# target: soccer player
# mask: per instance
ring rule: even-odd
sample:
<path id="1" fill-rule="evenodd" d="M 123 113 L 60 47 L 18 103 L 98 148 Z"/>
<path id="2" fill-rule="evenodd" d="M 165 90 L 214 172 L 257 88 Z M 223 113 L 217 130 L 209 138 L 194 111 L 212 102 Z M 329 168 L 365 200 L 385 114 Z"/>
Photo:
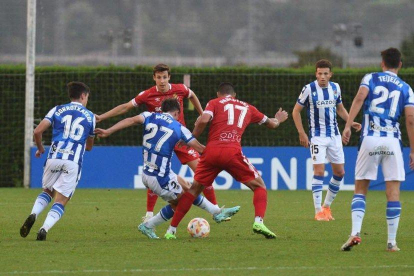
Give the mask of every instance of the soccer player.
<path id="1" fill-rule="evenodd" d="M 169 81 L 171 76 L 169 67 L 164 64 L 158 64 L 153 69 L 153 78 L 156 84 L 156 85 L 138 94 L 135 98 L 128 102 L 120 105 L 101 115 L 97 115 L 97 122 L 105 120 L 109 118 L 123 114 L 140 105 L 145 104 L 149 112 L 161 112 L 161 103 L 165 98 L 175 97 L 179 101 L 181 111 L 178 120 L 184 127 L 185 125 L 184 116 L 183 99 L 188 98 L 194 106 L 197 112 L 201 115 L 203 110 L 196 94 L 190 89 L 183 84 L 170 84 Z M 197 151 L 185 145 L 177 145 L 174 150 L 181 163 L 188 165 L 193 172 L 195 171 L 199 160 L 199 155 Z M 158 196 L 150 190 L 148 190 L 147 197 L 147 213 L 143 218 L 144 222 L 153 216 L 153 210 L 157 200 Z M 212 186 L 204 191 L 204 195 L 214 204 L 217 205 L 216 196 Z"/>
<path id="2" fill-rule="evenodd" d="M 137 116 L 125 119 L 119 122 L 107 130 L 96 128 L 96 133 L 101 137 L 106 137 L 117 131 L 130 126 L 138 124 L 144 124 L 143 145 L 143 156 L 144 166 L 142 179 L 145 186 L 170 204 L 166 206 L 155 216 L 138 226 L 139 231 L 151 239 L 158 239 L 154 231 L 155 227 L 163 222 L 168 220 L 173 216 L 175 207 L 183 192 L 191 186 L 188 182 L 181 178 L 177 178 L 177 176 L 171 169 L 171 158 L 176 144 L 181 140 L 201 153 L 206 148 L 196 140 L 188 129 L 177 121 L 180 116 L 180 103 L 174 98 L 164 99 L 161 105 L 161 109 L 163 113 L 156 113 L 144 112 Z M 213 219 L 217 222 L 225 221 L 239 210 L 239 206 L 231 208 L 220 208 L 201 196 L 199 196 L 192 202 L 196 205 L 213 215 Z"/>
<path id="3" fill-rule="evenodd" d="M 267 228 L 263 223 L 263 219 L 265 214 L 267 203 L 267 193 L 265 183 L 255 168 L 243 154 L 241 150 L 241 139 L 245 129 L 249 124 L 254 123 L 262 124 L 269 128 L 276 128 L 289 117 L 287 113 L 281 109 L 276 113 L 275 118 L 269 118 L 260 112 L 253 106 L 235 98 L 236 94 L 232 83 L 223 83 L 218 87 L 217 98 L 209 101 L 203 114 L 196 124 L 193 134 L 197 138 L 202 132 L 210 121 L 210 127 L 207 145 L 198 165 L 195 173 L 194 182 L 189 191 L 182 196 L 174 215 L 170 226 L 165 235 L 165 239 L 176 239 L 176 228 L 190 208 L 193 201 L 197 198 L 204 188 L 211 185 L 218 174 L 224 170 L 231 174 L 236 180 L 244 184 L 254 192 L 253 202 L 255 209 L 255 220 L 253 226 L 253 232 L 262 234 L 267 238 L 274 238 L 277 236 Z"/>
<path id="4" fill-rule="evenodd" d="M 298 131 L 300 144 L 305 147 L 310 147 L 310 151 L 312 159 L 314 174 L 312 181 L 312 189 L 315 212 L 315 220 L 320 221 L 325 221 L 334 220 L 330 207 L 338 192 L 345 173 L 344 168 L 344 154 L 339 130 L 337 122 L 337 113 L 343 120 L 347 121 L 348 117 L 348 113 L 342 103 L 341 89 L 338 83 L 330 82 L 332 75 L 332 65 L 330 61 L 322 59 L 316 63 L 316 80 L 303 88 L 292 113 L 293 120 Z M 326 157 L 331 163 L 333 175 L 330 180 L 328 190 L 322 207 L 322 191 L 325 169 L 325 161 Z M 309 125 L 309 131 L 310 141 L 304 129 L 301 118 L 301 110 L 306 106 Z M 357 123 L 353 123 L 352 127 L 359 131 L 362 126 Z"/>
<path id="5" fill-rule="evenodd" d="M 66 205 L 72 196 L 80 178 L 83 158 L 85 150 L 89 151 L 93 148 L 94 138 L 95 118 L 93 113 L 86 108 L 90 92 L 89 87 L 80 82 L 70 82 L 67 86 L 70 103 L 56 106 L 50 110 L 34 131 L 34 138 L 37 148 L 35 155 L 38 159 L 45 152 L 42 142 L 42 134 L 52 125 L 53 131 L 52 142 L 44 168 L 42 183 L 43 191 L 37 198 L 32 209 L 31 213 L 24 223 L 20 230 L 20 235 L 25 238 L 29 233 L 38 216 L 48 205 L 54 196 L 55 198 L 54 203 L 37 235 L 37 240 L 46 240 L 46 236 L 48 232 L 63 215 L 65 210 Z"/>
<path id="6" fill-rule="evenodd" d="M 386 195 L 387 199 L 386 212 L 386 217 L 388 228 L 387 250 L 392 252 L 401 250 L 397 247 L 396 239 L 401 209 L 401 204 L 399 200 L 400 192 L 400 182 L 405 180 L 405 173 L 402 152 L 401 133 L 399 127 L 399 120 L 404 111 L 406 120 L 406 126 L 410 144 L 410 168 L 414 170 L 414 95 L 411 87 L 397 76 L 402 64 L 400 51 L 395 48 L 390 48 L 381 52 L 382 59 L 381 66 L 383 72 L 371 73 L 364 76 L 357 94 L 353 101 L 348 119 L 342 135 L 342 139 L 345 145 L 349 142 L 351 134 L 350 127 L 363 106 L 363 125 L 360 140 L 360 146 L 357 159 L 355 173 L 355 189 L 351 206 L 352 216 L 352 229 L 350 237 L 340 249 L 348 252 L 352 247 L 361 243 L 360 233 L 365 212 L 366 198 L 370 182 L 377 179 L 378 166 L 381 165 L 386 185 Z"/>

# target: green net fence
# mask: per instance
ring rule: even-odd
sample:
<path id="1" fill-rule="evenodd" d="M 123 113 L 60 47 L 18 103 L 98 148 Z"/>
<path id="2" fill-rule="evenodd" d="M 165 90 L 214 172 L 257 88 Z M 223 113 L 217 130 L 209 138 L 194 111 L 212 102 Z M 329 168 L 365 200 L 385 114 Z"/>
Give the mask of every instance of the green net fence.
<path id="1" fill-rule="evenodd" d="M 152 73 L 149 69 L 137 72 L 82 70 L 62 72 L 37 72 L 35 79 L 35 126 L 43 119 L 45 115 L 52 107 L 69 101 L 66 91 L 66 84 L 71 81 L 81 81 L 87 84 L 91 89 L 91 93 L 87 108 L 97 114 L 101 114 L 120 104 L 129 101 L 142 91 L 154 85 Z M 233 83 L 236 89 L 237 97 L 254 105 L 266 115 L 271 116 L 281 107 L 290 113 L 303 86 L 314 80 L 313 72 L 263 72 L 253 69 L 240 72 L 233 72 L 224 70 L 214 73 L 211 69 L 204 72 L 199 69 L 188 73 L 190 77 L 190 87 L 197 94 L 203 107 L 208 101 L 216 96 L 217 86 L 224 81 Z M 0 71 L 0 80 L 1 102 L 0 114 L 2 121 L 0 128 L 0 135 L 2 143 L 0 158 L 2 169 L 0 176 L 0 186 L 21 186 L 23 177 L 24 121 L 25 78 L 24 74 L 8 74 Z M 246 131 L 242 140 L 242 146 L 299 146 L 297 131 L 290 116 L 287 122 L 273 132 L 257 125 L 252 125 Z M 340 83 L 345 107 L 349 109 L 358 88 L 361 79 L 366 72 L 340 73 L 334 75 L 331 80 Z M 96 145 L 128 146 L 141 145 L 142 137 L 142 127 L 132 127 L 117 133 L 105 139 L 96 140 Z M 100 128 L 107 128 L 123 118 L 136 115 L 145 110 L 145 106 L 140 106 L 135 110 L 122 116 L 110 119 L 99 124 Z M 186 100 L 184 109 L 187 126 L 191 131 L 198 114 Z M 173 72 L 170 83 L 183 83 L 183 79 L 186 72 Z M 400 74 L 403 79 L 409 83 L 414 83 L 414 73 Z M 44 134 L 44 141 L 46 145 L 50 143 L 51 131 Z M 353 135 L 351 145 L 358 145 L 358 135 Z M 302 119 L 307 129 L 306 112 L 302 112 Z M 409 145 L 403 128 L 404 145 Z M 207 130 L 200 140 L 206 142 Z M 341 119 L 337 119 L 342 130 L 344 123 Z"/>

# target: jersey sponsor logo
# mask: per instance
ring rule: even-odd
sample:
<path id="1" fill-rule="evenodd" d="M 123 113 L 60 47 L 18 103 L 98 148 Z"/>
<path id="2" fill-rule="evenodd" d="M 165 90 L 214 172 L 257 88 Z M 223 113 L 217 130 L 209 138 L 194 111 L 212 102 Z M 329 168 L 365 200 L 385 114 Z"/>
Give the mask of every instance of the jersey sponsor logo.
<path id="1" fill-rule="evenodd" d="M 59 165 L 57 166 L 53 169 L 50 170 L 51 173 L 56 173 L 61 172 L 67 174 L 69 174 L 68 170 L 66 169 L 65 165 Z"/>
<path id="2" fill-rule="evenodd" d="M 158 166 L 155 164 L 148 161 L 144 161 L 145 166 L 146 166 L 154 170 L 158 170 Z"/>
<path id="3" fill-rule="evenodd" d="M 161 112 L 162 111 L 161 107 L 155 107 L 155 112 Z"/>
<path id="4" fill-rule="evenodd" d="M 318 108 L 335 107 L 336 105 L 336 101 L 334 100 L 323 100 L 319 101 L 316 101 L 316 105 Z"/>
<path id="5" fill-rule="evenodd" d="M 373 121 L 370 121 L 370 129 L 376 131 L 393 132 L 398 132 L 398 128 L 397 127 L 387 126 L 380 126 L 376 125 Z"/>
<path id="6" fill-rule="evenodd" d="M 389 156 L 394 155 L 394 152 L 389 149 L 389 147 L 385 146 L 377 146 L 379 147 L 375 147 L 373 152 L 369 152 L 370 157 L 371 156 L 382 155 Z"/>
<path id="7" fill-rule="evenodd" d="M 159 98 L 155 98 L 156 103 L 157 102 L 160 102 L 161 99 Z"/>
<path id="8" fill-rule="evenodd" d="M 56 152 L 64 154 L 74 155 L 74 151 L 70 149 L 57 149 L 57 146 L 55 145 L 53 145 L 51 149 L 51 153 L 55 153 Z"/>
<path id="9" fill-rule="evenodd" d="M 234 130 L 230 132 L 225 131 L 220 133 L 220 141 L 233 142 L 237 141 L 238 142 L 242 141 L 241 140 L 241 135 L 238 134 L 237 131 Z"/>

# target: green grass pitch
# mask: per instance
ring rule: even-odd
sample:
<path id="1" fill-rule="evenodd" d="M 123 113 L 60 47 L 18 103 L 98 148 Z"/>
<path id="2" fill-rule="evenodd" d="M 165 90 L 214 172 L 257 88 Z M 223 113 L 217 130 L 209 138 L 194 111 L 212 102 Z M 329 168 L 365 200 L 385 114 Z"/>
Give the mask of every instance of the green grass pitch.
<path id="1" fill-rule="evenodd" d="M 252 204 L 252 191 L 217 191 L 218 202 L 227 206 L 241 205 L 241 211 L 228 223 L 217 224 L 202 210 L 193 207 L 178 229 L 178 241 L 150 240 L 136 230 L 142 216 L 145 212 L 145 192 L 141 190 L 77 190 L 63 217 L 49 232 L 46 242 L 35 242 L 36 232 L 43 223 L 48 209 L 41 214 L 28 237 L 24 239 L 19 236 L 19 228 L 30 212 L 34 201 L 40 190 L 0 189 L 0 275 L 414 275 L 414 192 L 405 192 L 401 194 L 402 216 L 397 240 L 401 251 L 392 253 L 385 251 L 387 237 L 385 215 L 386 198 L 384 192 L 370 191 L 367 198 L 367 210 L 362 231 L 362 243 L 350 252 L 341 252 L 340 247 L 349 235 L 351 226 L 350 212 L 351 192 L 340 192 L 332 207 L 335 222 L 317 222 L 313 220 L 313 207 L 311 191 L 270 191 L 265 224 L 279 236 L 274 240 L 267 240 L 263 237 L 252 233 L 254 210 Z M 210 238 L 205 239 L 192 239 L 186 232 L 187 223 L 194 217 L 205 217 L 211 224 Z M 157 229 L 157 234 L 162 238 L 169 224 L 165 223 Z M 163 206 L 164 202 L 159 200 L 156 207 L 156 212 Z"/>

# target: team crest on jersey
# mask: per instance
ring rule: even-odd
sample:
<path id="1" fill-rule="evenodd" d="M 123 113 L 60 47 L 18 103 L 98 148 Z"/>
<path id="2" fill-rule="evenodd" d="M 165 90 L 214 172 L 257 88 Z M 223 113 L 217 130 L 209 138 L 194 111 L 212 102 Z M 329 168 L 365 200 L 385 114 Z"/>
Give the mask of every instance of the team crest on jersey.
<path id="1" fill-rule="evenodd" d="M 155 101 L 160 102 L 161 99 L 159 98 L 155 98 Z"/>
<path id="2" fill-rule="evenodd" d="M 311 93 L 314 95 L 312 96 L 316 96 L 316 92 Z"/>

